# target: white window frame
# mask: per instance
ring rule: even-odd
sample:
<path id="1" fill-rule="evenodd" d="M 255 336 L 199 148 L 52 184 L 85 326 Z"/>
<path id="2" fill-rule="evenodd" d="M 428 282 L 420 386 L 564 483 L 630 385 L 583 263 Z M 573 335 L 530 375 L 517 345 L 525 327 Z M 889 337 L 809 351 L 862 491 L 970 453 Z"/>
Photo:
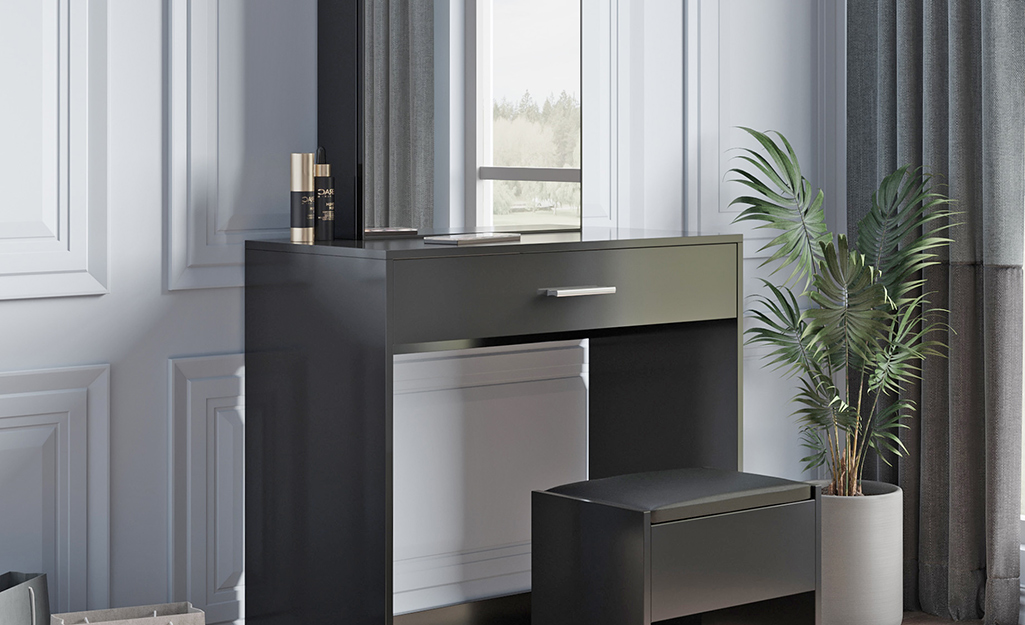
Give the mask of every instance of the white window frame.
<path id="1" fill-rule="evenodd" d="M 493 92 L 492 85 L 493 65 L 491 42 L 493 37 L 492 0 L 465 0 L 465 31 L 466 52 L 464 56 L 465 94 L 464 104 L 466 115 L 464 130 L 465 169 L 464 212 L 466 229 L 487 229 L 493 227 L 493 205 L 492 186 L 486 183 L 497 180 L 582 183 L 582 168 L 513 167 L 492 165 L 493 145 Z"/>

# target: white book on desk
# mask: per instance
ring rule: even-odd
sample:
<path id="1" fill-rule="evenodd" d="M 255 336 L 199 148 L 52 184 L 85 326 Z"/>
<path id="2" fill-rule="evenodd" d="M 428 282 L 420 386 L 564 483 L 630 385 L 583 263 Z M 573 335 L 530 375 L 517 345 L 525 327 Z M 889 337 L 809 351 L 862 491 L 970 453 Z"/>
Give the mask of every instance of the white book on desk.
<path id="1" fill-rule="evenodd" d="M 431 236 L 424 237 L 424 243 L 451 245 L 474 245 L 503 242 L 512 242 L 519 241 L 522 236 L 518 233 L 467 233 L 463 234 Z"/>

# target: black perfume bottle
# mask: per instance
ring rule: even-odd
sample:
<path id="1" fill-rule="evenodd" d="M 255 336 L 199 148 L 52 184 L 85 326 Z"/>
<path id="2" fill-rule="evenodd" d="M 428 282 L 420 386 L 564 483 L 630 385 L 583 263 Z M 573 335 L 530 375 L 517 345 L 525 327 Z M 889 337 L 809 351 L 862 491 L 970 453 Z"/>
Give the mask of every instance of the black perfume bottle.
<path id="1" fill-rule="evenodd" d="M 316 154 L 316 163 L 314 167 L 314 186 L 316 198 L 315 207 L 315 241 L 329 241 L 334 239 L 335 199 L 334 179 L 331 175 L 331 167 L 326 161 L 326 152 L 323 147 L 319 147 Z"/>
<path id="2" fill-rule="evenodd" d="M 314 177 L 314 153 L 291 153 L 291 241 L 298 243 L 314 243 L 314 236 L 315 200 Z"/>

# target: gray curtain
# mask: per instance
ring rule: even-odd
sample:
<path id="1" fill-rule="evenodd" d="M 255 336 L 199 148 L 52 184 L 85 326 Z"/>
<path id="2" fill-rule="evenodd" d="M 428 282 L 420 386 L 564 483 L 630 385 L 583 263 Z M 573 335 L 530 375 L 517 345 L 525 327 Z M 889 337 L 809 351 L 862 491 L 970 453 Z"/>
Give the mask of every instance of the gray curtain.
<path id="1" fill-rule="evenodd" d="M 1025 160 L 1025 4 L 1022 0 L 851 0 L 848 4 L 848 227 L 853 237 L 881 177 L 903 164 L 921 165 L 945 181 L 960 223 L 950 232 L 954 242 L 940 264 L 926 272 L 932 303 L 949 311 L 949 358 L 927 361 L 919 387 L 910 393 L 921 409 L 903 436 L 910 453 L 890 472 L 880 463 L 878 477 L 899 483 L 904 491 L 905 606 L 957 620 L 985 617 L 985 623 L 1017 624 L 1019 601 L 1019 538 L 1022 377 L 1022 255 Z"/>
<path id="2" fill-rule="evenodd" d="M 364 173 L 365 222 L 367 227 L 397 226 L 424 229 L 433 226 L 434 135 L 434 2 L 402 0 L 365 0 Z"/>

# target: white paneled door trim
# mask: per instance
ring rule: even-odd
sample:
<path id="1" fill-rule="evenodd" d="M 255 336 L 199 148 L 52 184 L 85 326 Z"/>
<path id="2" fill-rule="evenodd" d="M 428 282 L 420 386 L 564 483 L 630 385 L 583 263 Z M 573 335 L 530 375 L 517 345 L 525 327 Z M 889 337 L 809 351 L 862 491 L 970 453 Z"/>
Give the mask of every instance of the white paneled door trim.
<path id="1" fill-rule="evenodd" d="M 97 365 L 46 370 L 0 373 L 0 450 L 22 450 L 41 470 L 42 524 L 36 537 L 20 535 L 29 528 L 7 529 L 0 538 L 0 546 L 7 540 L 31 541 L 38 539 L 42 549 L 38 561 L 47 575 L 54 613 L 108 607 L 110 586 L 109 475 L 109 365 Z M 9 568 L 35 568 L 32 562 L 6 562 Z M 17 501 L 4 501 L 3 507 L 19 505 Z"/>
<path id="2" fill-rule="evenodd" d="M 206 622 L 210 624 L 244 621 L 244 355 L 238 354 L 170 359 L 170 486 L 171 501 L 169 594 L 172 601 L 189 601 L 206 612 Z"/>
<path id="3" fill-rule="evenodd" d="M 218 25 L 221 3 L 217 0 L 165 0 L 167 4 L 168 139 L 168 221 L 166 229 L 167 288 L 171 290 L 201 288 L 236 287 L 243 286 L 244 240 L 287 237 L 286 213 L 233 213 L 229 202 L 220 202 L 218 126 L 219 64 Z"/>
<path id="4" fill-rule="evenodd" d="M 685 65 L 686 105 L 685 120 L 686 152 L 685 167 L 686 227 L 692 232 L 717 231 L 727 226 L 741 208 L 728 206 L 731 199 L 723 194 L 729 161 L 725 151 L 733 146 L 721 143 L 723 136 L 738 120 L 728 120 L 725 127 L 721 118 L 720 59 L 725 52 L 720 34 L 723 26 L 721 0 L 685 0 L 686 61 Z M 812 77 L 816 101 L 816 118 L 812 120 L 815 153 L 810 156 L 819 158 L 820 180 L 811 180 L 813 185 L 823 188 L 827 197 L 827 221 L 834 216 L 828 213 L 839 211 L 845 194 L 846 141 L 845 128 L 846 80 L 845 76 L 846 16 L 843 0 L 826 0 L 814 6 L 818 55 L 817 74 Z M 749 227 L 743 229 L 745 236 L 744 259 L 766 259 L 769 253 L 758 250 L 772 238 L 754 234 Z"/>
<path id="5" fill-rule="evenodd" d="M 40 46 L 43 76 L 43 126 L 40 139 L 45 177 L 54 184 L 40 191 L 38 204 L 19 208 L 25 211 L 25 220 L 0 224 L 0 300 L 104 294 L 108 292 L 108 260 L 106 148 L 106 2 L 102 0 L 57 0 L 42 4 L 41 17 L 44 40 Z M 0 62 L 19 63 L 20 59 L 5 59 Z"/>
<path id="6" fill-rule="evenodd" d="M 582 169 L 583 191 L 583 222 L 586 227 L 616 227 L 618 190 L 617 182 L 618 150 L 617 116 L 618 42 L 617 0 L 590 0 L 581 6 L 582 32 L 582 79 L 583 99 L 589 103 L 582 111 L 582 137 L 583 159 L 587 165 Z"/>

